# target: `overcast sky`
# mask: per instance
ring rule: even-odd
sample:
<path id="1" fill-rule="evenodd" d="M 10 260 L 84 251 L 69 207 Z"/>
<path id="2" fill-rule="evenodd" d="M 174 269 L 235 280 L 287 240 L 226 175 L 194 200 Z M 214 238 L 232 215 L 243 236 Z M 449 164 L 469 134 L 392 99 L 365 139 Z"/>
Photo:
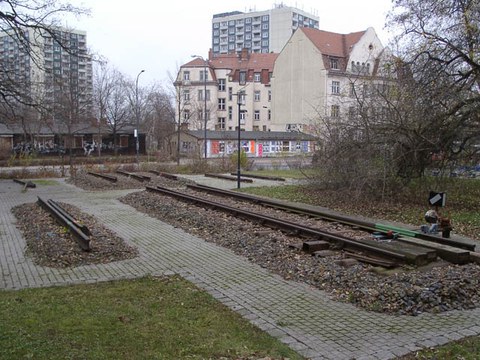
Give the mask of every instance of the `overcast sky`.
<path id="1" fill-rule="evenodd" d="M 145 70 L 139 81 L 143 86 L 155 81 L 168 82 L 168 73 L 175 75 L 180 65 L 190 61 L 192 53 L 206 57 L 211 46 L 211 22 L 214 14 L 233 11 L 247 12 L 251 9 L 258 11 L 268 10 L 282 1 L 260 0 L 240 0 L 236 1 L 220 0 L 169 0 L 165 1 L 151 0 L 70 0 L 74 4 L 90 8 L 92 15 L 78 19 L 70 19 L 67 25 L 87 32 L 87 44 L 93 52 L 103 55 L 118 69 L 132 78 L 136 77 L 141 70 Z M 313 0 L 283 1 L 283 5 L 295 7 L 319 16 L 319 26 L 321 30 L 343 33 L 361 31 L 373 26 L 384 45 L 388 42 L 388 35 L 384 29 L 386 13 L 391 9 L 391 0 L 335 0 L 331 1 Z"/>

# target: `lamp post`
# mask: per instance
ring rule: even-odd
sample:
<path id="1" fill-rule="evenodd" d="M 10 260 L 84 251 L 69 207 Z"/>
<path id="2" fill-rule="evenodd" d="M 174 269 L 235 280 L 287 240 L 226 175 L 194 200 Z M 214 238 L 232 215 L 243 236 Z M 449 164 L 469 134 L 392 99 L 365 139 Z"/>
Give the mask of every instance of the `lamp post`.
<path id="1" fill-rule="evenodd" d="M 241 177 L 241 110 L 243 91 L 238 91 L 237 94 L 238 116 L 237 138 L 237 189 L 240 189 Z"/>
<path id="2" fill-rule="evenodd" d="M 138 167 L 139 165 L 139 116 L 138 95 L 138 83 L 140 75 L 144 72 L 145 72 L 145 70 L 141 70 L 138 74 L 136 78 L 135 87 L 135 109 L 136 127 L 135 131 L 136 143 L 136 161 Z"/>
<path id="3" fill-rule="evenodd" d="M 204 158 L 207 159 L 207 63 L 208 59 L 204 59 L 202 56 L 198 55 L 191 55 L 191 57 L 202 59 L 204 63 L 203 81 L 204 89 L 203 95 L 204 105 L 204 113 L 203 111 L 204 117 Z"/>

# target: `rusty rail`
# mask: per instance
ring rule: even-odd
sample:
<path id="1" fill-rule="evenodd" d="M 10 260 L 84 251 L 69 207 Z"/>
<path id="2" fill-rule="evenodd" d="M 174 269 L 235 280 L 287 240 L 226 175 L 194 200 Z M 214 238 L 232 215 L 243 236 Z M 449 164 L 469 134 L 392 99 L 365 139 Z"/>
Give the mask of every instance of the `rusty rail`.
<path id="1" fill-rule="evenodd" d="M 325 231 L 304 226 L 291 222 L 233 207 L 169 189 L 157 186 L 156 188 L 146 186 L 147 191 L 163 194 L 206 207 L 221 210 L 242 218 L 261 223 L 262 225 L 296 234 L 296 235 L 309 236 L 317 239 L 321 239 L 338 244 L 345 248 L 372 253 L 402 262 L 410 262 L 409 257 L 403 253 L 393 251 L 354 240 L 341 235 L 335 234 Z"/>
<path id="2" fill-rule="evenodd" d="M 117 177 L 110 175 L 101 173 L 93 172 L 87 172 L 87 174 L 101 178 L 107 180 L 111 182 L 117 182 Z"/>
<path id="3" fill-rule="evenodd" d="M 62 225 L 67 227 L 70 232 L 74 237 L 82 250 L 87 251 L 91 251 L 90 242 L 90 232 L 86 226 L 82 226 L 76 221 L 57 203 L 50 199 L 46 201 L 39 197 L 38 198 L 38 203 L 54 217 L 56 221 Z"/>
<path id="4" fill-rule="evenodd" d="M 245 173 L 241 173 L 241 176 L 244 177 L 249 178 L 269 180 L 276 181 L 286 181 L 286 179 L 281 177 L 273 176 L 261 175 Z M 238 174 L 234 173 L 231 173 L 232 176 L 236 176 Z"/>
<path id="5" fill-rule="evenodd" d="M 116 172 L 125 176 L 131 177 L 137 180 L 142 182 L 145 181 L 150 181 L 151 179 L 151 177 L 139 174 L 129 172 L 121 170 L 117 170 Z"/>
<path id="6" fill-rule="evenodd" d="M 237 181 L 239 177 L 235 176 L 228 175 L 209 173 L 207 173 L 203 175 L 206 177 L 217 178 L 226 180 Z M 251 183 L 254 181 L 251 179 L 245 178 L 241 178 L 240 181 L 242 182 L 246 182 Z"/>
<path id="7" fill-rule="evenodd" d="M 24 186 L 24 189 L 29 188 L 36 188 L 36 184 L 31 181 L 22 180 L 18 179 L 14 179 L 13 181 L 20 184 Z"/>
<path id="8" fill-rule="evenodd" d="M 365 231 L 387 233 L 389 228 L 387 224 L 382 226 L 386 229 L 384 230 L 379 229 L 378 224 L 338 214 L 311 208 L 307 208 L 297 204 L 289 204 L 277 200 L 264 198 L 248 194 L 233 191 L 214 188 L 206 185 L 197 184 L 193 185 L 188 184 L 187 187 L 195 190 L 209 192 L 218 195 L 237 198 L 242 200 L 276 208 L 308 216 L 321 218 L 325 220 L 337 222 L 359 228 Z M 415 238 L 470 251 L 474 251 L 476 246 L 472 243 L 448 238 L 444 238 L 437 236 L 409 230 L 407 231 L 412 234 L 409 237 Z M 401 240 L 402 236 L 400 233 L 399 237 Z M 396 230 L 392 228 L 393 232 Z"/>

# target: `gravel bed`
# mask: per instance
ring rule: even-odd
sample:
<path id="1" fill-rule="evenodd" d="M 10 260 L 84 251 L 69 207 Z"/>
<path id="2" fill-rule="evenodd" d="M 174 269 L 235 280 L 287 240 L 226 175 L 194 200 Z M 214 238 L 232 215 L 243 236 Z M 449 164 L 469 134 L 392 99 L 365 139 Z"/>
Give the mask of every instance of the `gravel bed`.
<path id="1" fill-rule="evenodd" d="M 357 262 L 350 266 L 344 266 L 346 255 L 343 251 L 336 251 L 330 256 L 323 258 L 315 257 L 296 249 L 292 249 L 290 245 L 305 241 L 276 230 L 269 229 L 214 210 L 206 209 L 152 193 L 143 191 L 130 194 L 120 200 L 139 210 L 191 233 L 206 240 L 227 248 L 255 263 L 287 279 L 303 282 L 325 291 L 335 300 L 349 302 L 368 310 L 399 315 L 417 315 L 424 312 L 438 313 L 456 309 L 460 310 L 476 308 L 480 303 L 480 266 L 476 264 L 454 265 L 441 261 L 419 268 L 406 266 L 392 270 L 388 270 Z M 256 211 L 272 216 L 277 210 L 260 207 Z M 291 221 L 297 221 L 294 215 L 289 215 Z M 244 205 L 252 210 L 255 205 Z"/>
<path id="2" fill-rule="evenodd" d="M 88 172 L 81 171 L 76 174 L 75 178 L 68 178 L 67 182 L 85 190 L 92 191 L 115 190 L 145 188 L 145 186 L 161 186 L 174 188 L 177 187 L 182 187 L 189 183 L 193 183 L 192 181 L 185 179 L 174 180 L 146 172 L 136 172 L 134 173 L 150 177 L 152 180 L 143 182 L 135 179 L 135 178 L 116 173 L 106 173 L 106 174 L 117 177 L 117 182 L 113 182 L 87 173 Z"/>
<path id="3" fill-rule="evenodd" d="M 72 235 L 68 232 L 67 228 L 58 224 L 49 213 L 36 203 L 30 203 L 17 206 L 11 210 L 17 219 L 17 226 L 22 232 L 26 240 L 26 254 L 32 257 L 36 264 L 43 266 L 58 268 L 65 268 L 93 264 L 98 264 L 130 259 L 138 256 L 138 250 L 127 244 L 114 233 L 96 221 L 94 217 L 83 213 L 77 208 L 71 205 L 63 203 L 58 203 L 80 223 L 86 225 L 91 232 L 90 241 L 91 251 L 87 252 L 81 249 Z"/>

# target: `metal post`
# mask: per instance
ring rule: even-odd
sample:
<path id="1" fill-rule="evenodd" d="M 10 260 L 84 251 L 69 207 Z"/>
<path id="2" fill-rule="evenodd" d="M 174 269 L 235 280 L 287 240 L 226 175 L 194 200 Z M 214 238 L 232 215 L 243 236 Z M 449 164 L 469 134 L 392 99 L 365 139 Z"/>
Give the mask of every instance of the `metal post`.
<path id="1" fill-rule="evenodd" d="M 208 59 L 205 59 L 204 62 L 204 156 L 206 160 L 207 158 L 207 63 Z"/>
<path id="2" fill-rule="evenodd" d="M 139 126 L 139 119 L 138 88 L 138 84 L 139 76 L 146 70 L 141 70 L 138 74 L 136 78 L 135 87 L 135 107 L 136 127 L 135 131 L 136 133 L 136 159 L 137 167 L 139 167 L 139 133 L 140 135 Z"/>
<path id="3" fill-rule="evenodd" d="M 241 99 L 242 93 L 237 91 L 238 116 L 238 124 L 237 133 L 238 137 L 237 142 L 237 189 L 240 189 L 241 177 L 241 164 L 240 166 L 241 158 L 241 106 Z"/>

